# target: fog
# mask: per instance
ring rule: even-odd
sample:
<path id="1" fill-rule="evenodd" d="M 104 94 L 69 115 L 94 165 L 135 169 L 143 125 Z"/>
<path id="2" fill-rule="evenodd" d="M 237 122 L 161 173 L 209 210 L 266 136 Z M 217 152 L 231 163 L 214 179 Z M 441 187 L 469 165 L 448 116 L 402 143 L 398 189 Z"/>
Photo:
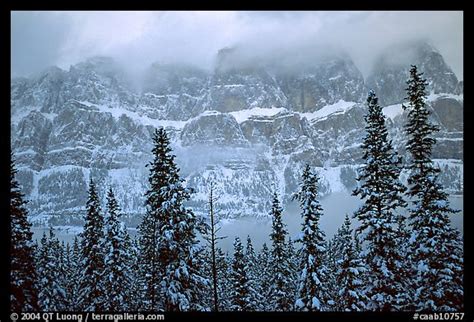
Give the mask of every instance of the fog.
<path id="1" fill-rule="evenodd" d="M 116 12 L 108 11 L 96 12 L 92 11 L 84 12 L 13 11 L 11 15 L 11 36 L 12 76 L 28 76 L 53 65 L 66 69 L 71 65 L 90 57 L 100 55 L 112 57 L 134 72 L 144 69 L 154 62 L 169 63 L 184 63 L 210 69 L 215 66 L 217 52 L 223 48 L 240 48 L 242 57 L 250 59 L 280 59 L 282 55 L 300 60 L 311 60 L 319 54 L 335 50 L 342 50 L 348 53 L 365 76 L 369 73 L 377 57 L 394 44 L 421 39 L 429 41 L 439 50 L 459 79 L 463 80 L 463 11 L 368 11 L 364 12 L 324 11 L 257 11 L 186 11 L 174 12 L 138 11 Z"/>
<path id="2" fill-rule="evenodd" d="M 239 237 L 245 244 L 248 235 L 250 235 L 255 249 L 260 250 L 263 244 L 272 245 L 269 236 L 272 228 L 270 219 L 268 221 L 247 218 L 228 221 L 221 224 L 220 236 L 228 236 L 219 242 L 223 250 L 232 253 L 234 238 Z M 361 204 L 360 199 L 352 196 L 346 192 L 338 192 L 329 195 L 319 200 L 324 211 L 320 221 L 320 226 L 326 235 L 327 239 L 331 238 L 337 230 L 343 223 L 346 213 L 350 216 L 352 224 L 352 228 L 356 228 L 359 224 L 357 220 L 352 218 L 353 214 Z M 287 225 L 287 229 L 292 240 L 297 239 L 300 234 L 302 221 L 298 204 L 294 203 L 285 207 L 283 218 L 283 222 Z M 449 198 L 452 208 L 462 211 L 451 216 L 452 225 L 463 232 L 463 200 L 462 196 L 452 196 Z"/>
<path id="3" fill-rule="evenodd" d="M 269 237 L 272 227 L 271 219 L 266 220 L 251 218 L 240 218 L 242 219 L 224 220 L 219 221 L 220 230 L 217 235 L 226 238 L 219 240 L 219 246 L 226 252 L 233 253 L 233 244 L 235 237 L 239 237 L 245 244 L 248 235 L 250 236 L 255 249 L 259 252 L 264 242 L 268 246 L 272 245 Z M 351 196 L 348 192 L 338 192 L 329 195 L 321 199 L 320 202 L 323 208 L 323 216 L 321 217 L 320 226 L 326 235 L 326 239 L 331 238 L 343 222 L 345 215 L 349 213 L 352 223 L 352 227 L 355 228 L 359 225 L 357 220 L 352 218 L 354 211 L 361 205 L 361 201 L 356 197 Z M 282 218 L 292 240 L 296 240 L 300 234 L 302 221 L 299 207 L 295 202 L 285 206 L 284 213 Z M 452 207 L 462 212 L 450 216 L 452 225 L 458 229 L 463 233 L 463 196 L 450 196 L 449 199 Z M 59 239 L 69 243 L 73 243 L 74 235 L 82 231 L 81 227 L 65 226 L 55 227 L 55 234 Z M 45 231 L 48 236 L 49 227 L 32 227 L 33 234 L 33 238 L 39 241 Z M 136 229 L 131 229 L 129 232 L 133 238 L 138 234 Z M 199 239 L 203 242 L 202 238 Z"/>

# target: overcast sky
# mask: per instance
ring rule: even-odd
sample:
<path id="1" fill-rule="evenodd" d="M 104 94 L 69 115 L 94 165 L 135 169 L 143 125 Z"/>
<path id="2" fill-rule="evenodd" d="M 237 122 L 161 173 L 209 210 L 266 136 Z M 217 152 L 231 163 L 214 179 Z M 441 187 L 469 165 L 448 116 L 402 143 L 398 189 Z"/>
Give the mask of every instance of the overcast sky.
<path id="1" fill-rule="evenodd" d="M 463 79 L 463 13 L 458 11 L 430 11 L 376 12 L 312 11 L 297 12 L 273 11 L 268 12 L 232 11 L 132 12 L 44 12 L 11 12 L 11 28 L 12 76 L 26 76 L 54 65 L 67 69 L 73 64 L 92 56 L 101 55 L 111 56 L 124 63 L 131 69 L 140 69 L 156 61 L 165 63 L 182 62 L 209 68 L 213 65 L 217 51 L 222 48 L 239 45 L 251 52 L 257 52 L 264 55 L 274 53 L 284 48 L 303 48 L 311 44 L 322 47 L 329 43 L 343 48 L 349 53 L 363 74 L 367 75 L 377 55 L 392 44 L 421 38 L 428 39 L 442 54 L 459 79 Z"/>

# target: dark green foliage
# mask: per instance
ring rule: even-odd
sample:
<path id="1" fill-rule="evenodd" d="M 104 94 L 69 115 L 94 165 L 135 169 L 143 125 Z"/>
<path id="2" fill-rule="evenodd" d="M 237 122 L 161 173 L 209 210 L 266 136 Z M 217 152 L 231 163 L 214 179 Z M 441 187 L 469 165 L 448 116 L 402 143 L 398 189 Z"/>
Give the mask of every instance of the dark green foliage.
<path id="1" fill-rule="evenodd" d="M 389 311 L 400 309 L 398 296 L 404 291 L 403 282 L 400 278 L 398 268 L 403 266 L 400 252 L 397 243 L 399 239 L 399 231 L 397 227 L 400 221 L 400 214 L 396 212 L 397 208 L 403 207 L 407 205 L 403 198 L 403 193 L 406 189 L 400 182 L 399 177 L 401 170 L 401 160 L 395 152 L 389 139 L 384 116 L 375 93 L 370 91 L 367 99 L 368 111 L 365 117 L 367 134 L 362 145 L 364 164 L 360 170 L 358 178 L 359 187 L 354 190 L 353 194 L 358 196 L 365 202 L 354 214 L 361 224 L 356 230 L 360 233 L 364 232 L 364 241 L 366 245 L 365 258 L 370 273 L 367 294 L 369 298 L 368 310 Z"/>
<path id="2" fill-rule="evenodd" d="M 88 199 L 86 205 L 86 212 L 84 229 L 80 236 L 81 240 L 81 269 L 82 273 L 80 277 L 79 305 L 83 311 L 103 311 L 105 303 L 104 282 L 103 278 L 104 268 L 104 251 L 103 247 L 104 233 L 104 219 L 102 214 L 99 200 L 93 180 L 91 179 L 89 184 Z"/>
<path id="3" fill-rule="evenodd" d="M 426 81 L 418 71 L 416 66 L 412 66 L 410 73 L 410 78 L 407 82 L 407 94 L 408 106 L 404 106 L 408 113 L 405 131 L 408 137 L 406 147 L 410 155 L 408 184 L 409 188 L 407 194 L 412 203 L 409 215 L 412 232 L 410 240 L 410 259 L 412 263 L 412 270 L 411 275 L 414 298 L 414 310 L 438 310 L 445 311 L 462 310 L 461 300 L 463 291 L 462 278 L 463 263 L 462 258 L 462 243 L 458 231 L 450 226 L 449 214 L 457 212 L 450 207 L 447 194 L 439 182 L 439 168 L 433 164 L 431 157 L 433 146 L 436 142 L 433 136 L 439 129 L 429 121 L 429 113 L 426 104 Z"/>
<path id="4" fill-rule="evenodd" d="M 28 214 L 25 206 L 26 202 L 18 184 L 15 178 L 17 171 L 14 166 L 13 155 L 11 155 L 10 168 L 10 202 L 11 234 L 10 252 L 11 260 L 10 283 L 11 290 L 10 297 L 10 303 L 12 311 L 17 312 L 22 312 L 35 311 L 39 309 L 38 302 L 38 293 L 36 285 L 37 278 L 37 274 L 34 261 L 34 252 L 32 238 L 31 225 L 28 221 Z"/>

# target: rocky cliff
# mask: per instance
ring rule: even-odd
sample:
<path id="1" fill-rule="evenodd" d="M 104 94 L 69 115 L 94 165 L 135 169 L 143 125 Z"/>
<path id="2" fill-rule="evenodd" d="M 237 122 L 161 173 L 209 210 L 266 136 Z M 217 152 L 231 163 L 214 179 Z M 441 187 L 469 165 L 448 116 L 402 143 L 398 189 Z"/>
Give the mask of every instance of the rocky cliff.
<path id="1" fill-rule="evenodd" d="M 380 98 L 394 143 L 404 156 L 403 125 L 406 116 L 401 107 L 405 94 L 404 90 L 410 63 L 418 65 L 430 83 L 428 100 L 433 119 L 442 128 L 433 154 L 443 170 L 442 180 L 449 193 L 462 194 L 463 158 L 463 87 L 437 50 L 430 45 L 417 43 L 409 45 L 409 63 L 401 62 L 387 54 L 380 57 L 371 75 L 365 80 L 348 55 L 329 57 L 296 69 L 270 67 L 262 64 L 240 66 L 231 64 L 225 55 L 232 55 L 233 51 L 222 51 L 219 63 L 212 72 L 188 66 L 153 64 L 137 84 L 112 58 L 96 57 L 73 66 L 68 71 L 51 68 L 32 78 L 16 78 L 11 80 L 11 141 L 19 169 L 18 178 L 28 199 L 30 212 L 35 222 L 78 223 L 86 201 L 88 180 L 92 176 L 97 182 L 102 195 L 110 185 L 114 188 L 124 210 L 131 219 L 142 213 L 148 173 L 145 164 L 151 160 L 151 138 L 154 128 L 162 126 L 168 130 L 182 175 L 196 191 L 190 204 L 197 212 L 204 212 L 209 179 L 215 181 L 219 189 L 221 214 L 226 217 L 253 216 L 266 216 L 269 209 L 272 191 L 278 190 L 287 202 L 298 184 L 301 167 L 307 162 L 316 167 L 322 178 L 322 194 L 354 188 L 357 165 L 361 162 L 360 144 L 364 135 L 365 98 L 369 88 L 373 88 Z"/>

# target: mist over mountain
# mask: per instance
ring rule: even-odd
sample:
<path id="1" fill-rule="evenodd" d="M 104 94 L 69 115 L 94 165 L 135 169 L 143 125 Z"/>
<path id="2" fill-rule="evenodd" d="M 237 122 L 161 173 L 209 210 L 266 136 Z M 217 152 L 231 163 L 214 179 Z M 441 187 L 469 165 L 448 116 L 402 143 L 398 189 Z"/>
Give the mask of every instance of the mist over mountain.
<path id="1" fill-rule="evenodd" d="M 400 153 L 405 156 L 403 126 L 406 116 L 402 109 L 410 64 L 417 64 L 428 80 L 428 102 L 434 122 L 441 126 L 433 156 L 442 168 L 442 183 L 451 194 L 462 194 L 463 162 L 463 86 L 437 49 L 424 42 L 408 42 L 392 48 L 380 56 L 370 75 L 365 78 L 348 53 L 341 50 L 314 55 L 302 54 L 303 60 L 293 59 L 292 52 L 267 60 L 237 47 L 221 49 L 216 56 L 217 64 L 213 70 L 177 63 L 171 64 L 155 63 L 138 75 L 130 75 L 126 68 L 110 57 L 94 57 L 74 65 L 68 70 L 52 67 L 30 78 L 13 78 L 11 84 L 11 134 L 12 146 L 19 169 L 18 178 L 29 201 L 28 206 L 34 222 L 69 224 L 80 223 L 85 204 L 89 177 L 95 178 L 101 195 L 110 185 L 114 189 L 128 220 L 134 224 L 144 209 L 143 193 L 146 189 L 148 170 L 145 166 L 151 159 L 151 134 L 156 127 L 165 127 L 172 139 L 172 145 L 187 185 L 196 189 L 190 204 L 196 212 L 205 213 L 208 181 L 215 180 L 220 194 L 219 204 L 223 218 L 267 217 L 272 193 L 276 189 L 288 203 L 298 183 L 303 165 L 308 163 L 316 168 L 322 178 L 321 195 L 349 191 L 355 187 L 356 172 L 361 160 L 360 144 L 364 135 L 365 99 L 370 88 L 375 90 L 384 108 L 391 136 Z"/>

